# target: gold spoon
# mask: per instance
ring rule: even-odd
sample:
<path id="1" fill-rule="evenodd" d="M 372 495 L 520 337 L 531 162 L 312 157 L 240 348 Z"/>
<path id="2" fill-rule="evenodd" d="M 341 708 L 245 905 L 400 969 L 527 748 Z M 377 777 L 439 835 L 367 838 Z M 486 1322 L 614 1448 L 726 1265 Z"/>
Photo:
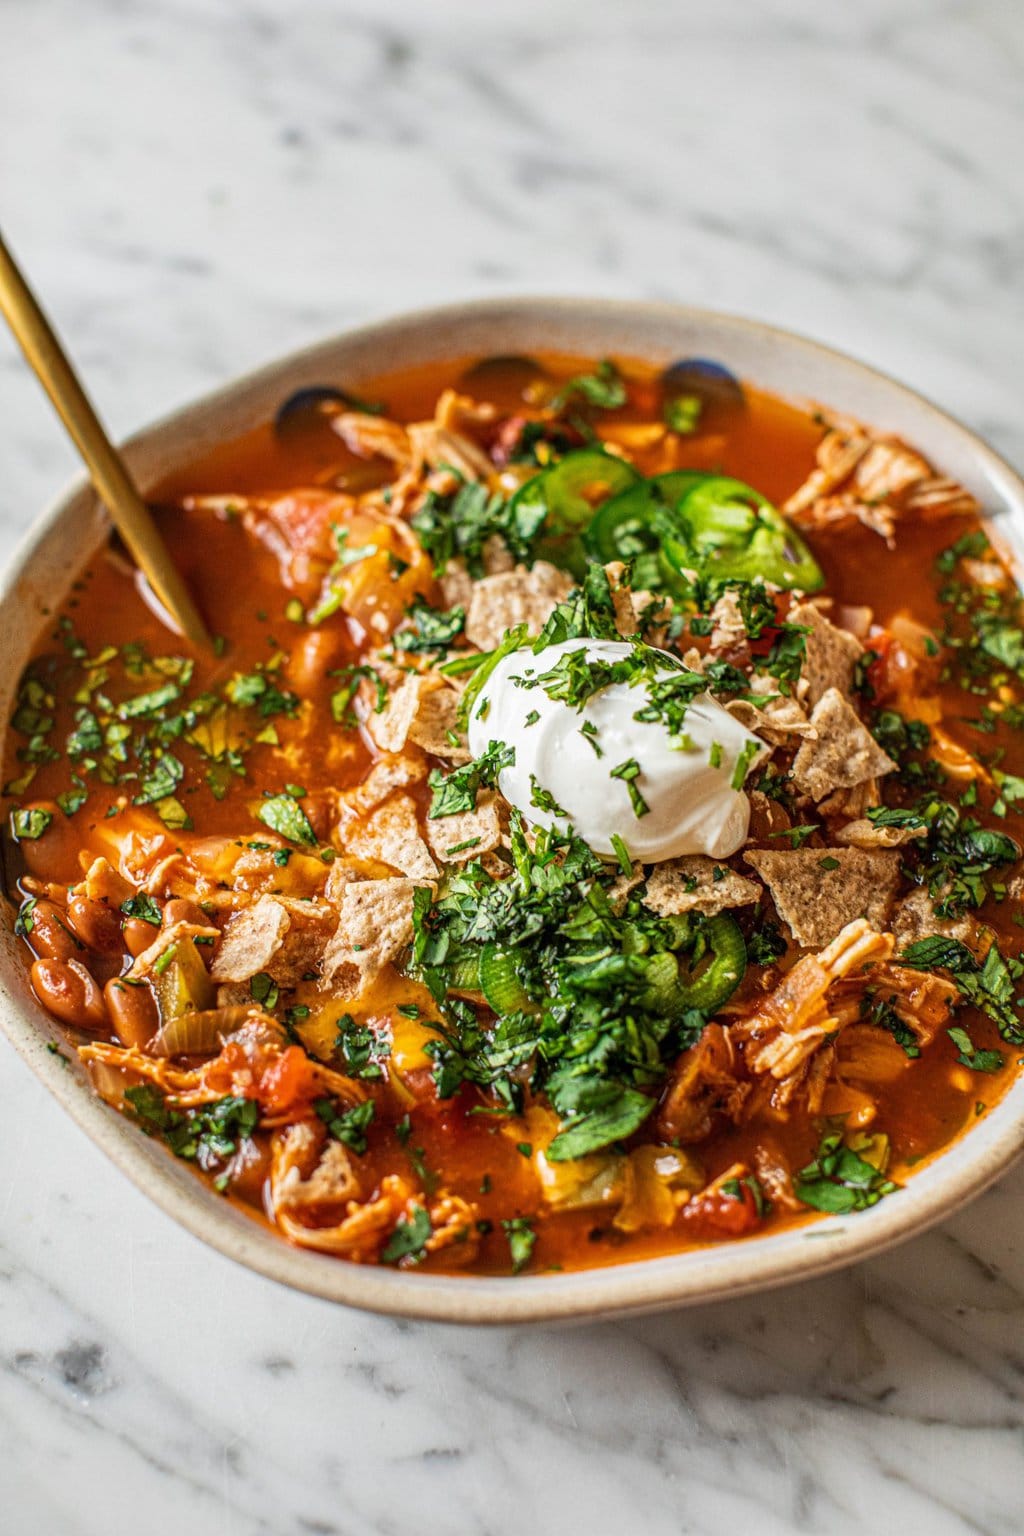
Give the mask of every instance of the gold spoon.
<path id="1" fill-rule="evenodd" d="M 187 638 L 196 645 L 212 648 L 212 640 L 183 579 L 165 546 L 150 513 L 139 494 L 118 451 L 112 445 L 55 334 L 0 235 L 0 308 L 25 356 L 46 391 L 86 465 L 96 489 L 130 551 L 162 606 Z"/>

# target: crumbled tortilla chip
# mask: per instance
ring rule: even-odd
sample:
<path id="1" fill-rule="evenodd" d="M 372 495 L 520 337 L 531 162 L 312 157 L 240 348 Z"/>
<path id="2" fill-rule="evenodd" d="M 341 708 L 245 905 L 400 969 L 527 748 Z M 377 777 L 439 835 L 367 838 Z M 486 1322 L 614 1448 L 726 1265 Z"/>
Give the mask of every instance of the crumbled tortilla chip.
<path id="1" fill-rule="evenodd" d="M 393 961 L 411 940 L 414 882 L 406 877 L 353 882 L 343 890 L 338 908 L 338 925 L 324 953 L 321 964 L 321 974 L 324 985 L 343 979 L 354 983 L 353 992 L 360 991 L 377 975 L 383 966 Z"/>
<path id="2" fill-rule="evenodd" d="M 360 857 L 377 860 L 416 880 L 433 880 L 437 874 L 437 867 L 420 833 L 415 802 L 407 795 L 399 793 L 391 797 L 360 822 L 344 832 L 347 851 Z"/>
<path id="3" fill-rule="evenodd" d="M 210 968 L 212 979 L 218 982 L 244 982 L 261 973 L 267 973 L 280 985 L 293 985 L 317 966 L 335 922 L 334 910 L 329 904 L 316 900 L 306 902 L 287 897 L 264 895 L 230 920 Z"/>
<path id="4" fill-rule="evenodd" d="M 135 958 L 126 975 L 132 980 L 143 978 L 152 974 L 157 963 L 167 951 L 173 951 L 184 939 L 215 939 L 220 937 L 220 930 L 213 926 L 201 925 L 186 921 L 180 921 L 160 930 L 153 942 Z"/>
<path id="5" fill-rule="evenodd" d="M 644 870 L 641 862 L 633 861 L 629 875 L 621 872 L 606 890 L 606 897 L 613 911 L 617 914 L 621 913 L 632 891 L 644 883 Z"/>
<path id="6" fill-rule="evenodd" d="M 880 826 L 866 818 L 858 818 L 835 830 L 833 840 L 843 846 L 850 846 L 868 850 L 872 849 L 897 847 L 924 837 L 927 829 L 923 827 Z"/>
<path id="7" fill-rule="evenodd" d="M 463 862 L 477 858 L 499 846 L 501 842 L 502 828 L 498 807 L 498 798 L 494 791 L 483 791 L 478 794 L 475 809 L 427 821 L 427 837 L 433 854 L 443 862 Z"/>
<path id="8" fill-rule="evenodd" d="M 847 821 L 865 817 L 868 810 L 881 804 L 881 797 L 878 779 L 873 777 L 856 786 L 838 789 L 821 801 L 818 807 L 819 812 L 829 817 L 839 817 Z"/>
<path id="9" fill-rule="evenodd" d="M 776 679 L 764 674 L 753 673 L 749 681 L 749 691 L 765 701 L 759 704 L 747 699 L 732 700 L 724 707 L 743 725 L 774 746 L 792 745 L 791 738 L 795 736 L 815 736 L 815 731 L 803 706 L 795 697 L 779 694 Z"/>
<path id="10" fill-rule="evenodd" d="M 426 684 L 424 678 L 416 673 L 407 673 L 401 682 L 391 688 L 383 711 L 369 714 L 366 724 L 375 743 L 383 752 L 400 753 L 409 735 L 410 729 L 419 708 L 422 694 Z"/>
<path id="11" fill-rule="evenodd" d="M 509 572 L 484 578 L 475 584 L 465 627 L 466 637 L 483 651 L 492 650 L 499 645 L 507 630 L 524 622 L 529 634 L 535 636 L 540 632 L 556 605 L 566 597 L 573 585 L 572 578 L 547 562 L 539 561 L 530 570 L 519 567 Z"/>
<path id="12" fill-rule="evenodd" d="M 898 952 L 923 939 L 935 936 L 941 936 L 959 940 L 973 950 L 980 951 L 986 947 L 984 932 L 978 922 L 966 913 L 957 918 L 943 918 L 938 915 L 935 904 L 925 888 L 917 888 L 897 904 L 893 916 L 892 929 L 897 941 Z"/>
<path id="13" fill-rule="evenodd" d="M 730 587 L 716 601 L 711 612 L 713 626 L 709 647 L 714 655 L 720 655 L 733 651 L 747 642 L 747 630 L 736 591 Z"/>
<path id="14" fill-rule="evenodd" d="M 799 790 L 818 802 L 835 789 L 849 788 L 893 771 L 896 765 L 881 748 L 837 688 L 829 688 L 814 708 L 810 719 L 817 738 L 803 740 L 793 763 L 793 780 Z"/>
<path id="15" fill-rule="evenodd" d="M 447 686 L 423 692 L 417 713 L 409 728 L 409 739 L 428 753 L 456 763 L 468 762 L 471 757 L 464 734 L 457 724 L 460 694 Z"/>
<path id="16" fill-rule="evenodd" d="M 839 848 L 831 850 L 805 849 L 786 851 L 751 850 L 743 856 L 769 888 L 780 917 L 788 926 L 797 945 L 817 949 L 829 944 L 848 923 L 863 916 L 877 931 L 885 927 L 899 880 L 900 854 L 890 851 L 867 851 L 855 848 Z"/>
<path id="17" fill-rule="evenodd" d="M 851 695 L 854 665 L 863 652 L 863 646 L 855 636 L 833 624 L 815 604 L 807 602 L 790 609 L 787 622 L 808 628 L 810 632 L 805 637 L 805 655 L 801 671 L 800 685 L 809 707 L 813 709 L 830 689 L 836 689 L 846 699 Z"/>
<path id="18" fill-rule="evenodd" d="M 662 917 L 697 910 L 710 916 L 726 909 L 752 904 L 759 899 L 761 892 L 757 884 L 722 864 L 702 855 L 688 855 L 658 864 L 648 879 L 644 905 Z"/>
<path id="19" fill-rule="evenodd" d="M 456 557 L 448 561 L 446 568 L 438 579 L 443 607 L 448 610 L 459 605 L 468 611 L 473 595 L 474 583 L 461 557 Z"/>
<path id="20" fill-rule="evenodd" d="M 219 949 L 210 967 L 212 979 L 218 982 L 245 982 L 257 974 L 266 971 L 281 947 L 291 924 L 290 916 L 281 903 L 271 896 L 262 896 L 249 907 L 242 910 L 228 923 Z"/>
<path id="21" fill-rule="evenodd" d="M 387 754 L 374 763 L 367 776 L 357 788 L 347 793 L 346 799 L 358 813 L 369 811 L 385 800 L 396 789 L 404 788 L 411 784 L 421 782 L 427 777 L 428 767 L 425 759 L 416 747 L 407 745 L 401 754 Z"/>
<path id="22" fill-rule="evenodd" d="M 104 901 L 118 909 L 125 900 L 136 894 L 135 888 L 114 868 L 106 858 L 101 856 L 96 858 L 90 865 L 80 886 L 84 886 L 85 893 L 90 899 Z"/>

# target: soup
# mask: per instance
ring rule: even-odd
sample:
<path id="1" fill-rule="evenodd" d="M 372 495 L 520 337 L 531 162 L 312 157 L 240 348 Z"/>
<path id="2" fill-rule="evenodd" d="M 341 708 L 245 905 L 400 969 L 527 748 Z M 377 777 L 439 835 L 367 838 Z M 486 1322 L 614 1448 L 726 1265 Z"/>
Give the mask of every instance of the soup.
<path id="1" fill-rule="evenodd" d="M 218 639 L 214 655 L 191 652 L 160 625 L 117 543 L 97 552 L 33 649 L 7 736 L 5 873 L 34 996 L 61 1024 L 103 1098 L 286 1241 L 349 1261 L 500 1275 L 590 1267 L 770 1232 L 896 1199 L 907 1179 L 997 1103 L 1021 1062 L 1024 656 L 1019 597 L 966 492 L 884 431 L 773 399 L 701 360 L 660 372 L 636 362 L 549 357 L 462 360 L 292 397 L 272 422 L 189 465 L 151 492 L 164 536 Z"/>

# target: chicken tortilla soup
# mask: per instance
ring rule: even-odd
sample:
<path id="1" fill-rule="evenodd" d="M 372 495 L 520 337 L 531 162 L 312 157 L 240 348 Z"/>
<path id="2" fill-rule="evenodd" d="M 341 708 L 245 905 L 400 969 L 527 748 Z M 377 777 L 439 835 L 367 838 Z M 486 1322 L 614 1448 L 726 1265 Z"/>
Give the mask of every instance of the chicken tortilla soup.
<path id="1" fill-rule="evenodd" d="M 497 1275 L 590 1267 L 754 1236 L 896 1200 L 913 1171 L 992 1109 L 1024 1060 L 1024 639 L 1020 597 L 968 493 L 885 429 L 771 398 L 703 359 L 659 370 L 633 362 L 544 356 L 477 359 L 299 392 L 269 424 L 189 465 L 150 492 L 165 538 L 218 638 L 213 655 L 178 644 L 144 600 L 136 573 L 115 541 L 97 553 L 47 623 L 21 681 L 7 739 L 5 871 L 31 988 L 109 1103 L 285 1241 L 350 1261 Z"/>

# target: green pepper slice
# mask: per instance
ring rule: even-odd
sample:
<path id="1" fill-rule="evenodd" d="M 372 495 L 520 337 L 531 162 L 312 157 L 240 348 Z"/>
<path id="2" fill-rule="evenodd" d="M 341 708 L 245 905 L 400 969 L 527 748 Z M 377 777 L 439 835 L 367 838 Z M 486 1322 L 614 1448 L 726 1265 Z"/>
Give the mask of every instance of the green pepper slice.
<path id="1" fill-rule="evenodd" d="M 783 588 L 816 591 L 824 585 L 824 575 L 805 542 L 770 501 L 746 483 L 729 477 L 708 476 L 688 491 L 676 511 L 682 529 L 680 543 L 687 546 L 703 574 L 724 579 L 765 580 Z M 676 564 L 675 551 L 666 550 L 671 563 Z"/>
<path id="2" fill-rule="evenodd" d="M 644 1005 L 654 1012 L 674 1018 L 691 1009 L 710 1014 L 722 1006 L 738 988 L 746 969 L 746 949 L 742 934 L 736 922 L 725 914 L 717 914 L 704 923 L 692 966 L 671 953 L 652 957 L 652 986 L 643 999 Z M 664 961 L 666 957 L 675 961 L 670 974 Z"/>
<path id="3" fill-rule="evenodd" d="M 540 507 L 545 508 L 544 536 L 537 545 L 536 554 L 569 571 L 579 579 L 585 573 L 587 554 L 580 537 L 581 531 L 591 522 L 595 507 L 639 481 L 638 472 L 627 462 L 601 450 L 588 448 L 572 452 L 525 483 L 515 494 L 511 502 L 512 516 L 519 508 L 534 512 Z"/>
<path id="4" fill-rule="evenodd" d="M 677 508 L 690 492 L 708 477 L 704 472 L 683 470 L 664 474 L 641 481 L 605 502 L 594 515 L 583 536 L 584 545 L 591 558 L 603 564 L 615 561 L 633 562 L 633 586 L 638 590 L 667 588 L 681 597 L 687 595 L 688 585 L 679 575 L 688 551 L 682 542 L 686 531 L 678 519 Z M 676 548 L 678 562 L 669 557 L 673 544 Z"/>

